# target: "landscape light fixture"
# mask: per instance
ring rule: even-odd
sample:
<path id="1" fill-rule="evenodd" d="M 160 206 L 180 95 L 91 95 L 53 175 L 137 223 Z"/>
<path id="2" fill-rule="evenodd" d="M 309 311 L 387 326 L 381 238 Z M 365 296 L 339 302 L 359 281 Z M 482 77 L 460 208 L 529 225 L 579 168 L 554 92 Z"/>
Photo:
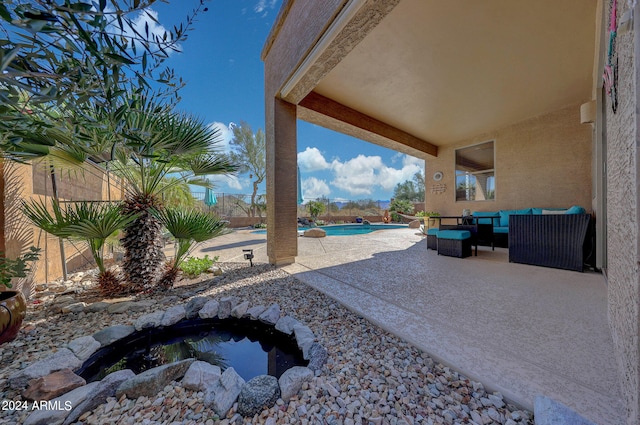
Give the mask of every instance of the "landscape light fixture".
<path id="1" fill-rule="evenodd" d="M 245 252 L 244 257 L 245 260 L 249 260 L 251 268 L 253 265 L 252 259 L 254 258 L 253 249 L 243 249 L 243 252 Z"/>

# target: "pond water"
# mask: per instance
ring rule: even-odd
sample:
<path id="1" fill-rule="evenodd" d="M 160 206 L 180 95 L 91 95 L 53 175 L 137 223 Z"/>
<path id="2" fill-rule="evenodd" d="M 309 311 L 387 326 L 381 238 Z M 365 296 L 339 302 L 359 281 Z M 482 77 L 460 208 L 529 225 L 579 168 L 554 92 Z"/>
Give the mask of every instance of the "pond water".
<path id="1" fill-rule="evenodd" d="M 290 367 L 307 365 L 293 337 L 284 334 L 261 322 L 242 319 L 192 319 L 170 327 L 149 329 L 135 333 L 100 350 L 87 360 L 77 374 L 81 376 L 88 382 L 99 380 L 116 370 L 130 369 L 137 374 L 151 368 L 189 358 L 195 358 L 219 366 L 223 370 L 232 366 L 240 376 L 247 381 L 256 376 L 266 374 L 279 378 Z"/>

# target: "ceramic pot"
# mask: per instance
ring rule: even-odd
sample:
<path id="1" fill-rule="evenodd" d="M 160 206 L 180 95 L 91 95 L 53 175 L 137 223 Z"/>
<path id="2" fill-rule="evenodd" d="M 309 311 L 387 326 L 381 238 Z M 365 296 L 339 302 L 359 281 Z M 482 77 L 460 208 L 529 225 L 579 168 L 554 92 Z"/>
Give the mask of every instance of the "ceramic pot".
<path id="1" fill-rule="evenodd" d="M 19 331 L 23 320 L 26 314 L 26 302 L 22 293 L 18 291 L 0 291 L 0 344 L 15 339 Z"/>

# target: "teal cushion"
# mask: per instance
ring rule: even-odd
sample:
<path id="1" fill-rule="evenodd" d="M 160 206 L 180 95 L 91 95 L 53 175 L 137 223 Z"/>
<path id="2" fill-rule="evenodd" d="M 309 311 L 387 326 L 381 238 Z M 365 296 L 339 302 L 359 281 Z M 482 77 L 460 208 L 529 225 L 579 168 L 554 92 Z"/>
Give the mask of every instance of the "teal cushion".
<path id="1" fill-rule="evenodd" d="M 506 234 L 508 234 L 508 227 L 494 227 L 493 229 L 493 233 Z"/>
<path id="2" fill-rule="evenodd" d="M 443 230 L 438 232 L 438 239 L 457 240 L 463 240 L 471 238 L 471 232 L 464 230 Z"/>
<path id="3" fill-rule="evenodd" d="M 532 208 L 532 214 L 537 215 L 541 215 L 543 214 L 543 210 L 550 211 L 566 211 L 566 208 Z"/>
<path id="4" fill-rule="evenodd" d="M 508 227 L 509 223 L 509 215 L 526 215 L 531 214 L 531 208 L 526 208 L 528 209 L 514 210 L 501 210 L 499 211 L 500 215 L 500 227 Z"/>
<path id="5" fill-rule="evenodd" d="M 439 232 L 439 229 L 435 228 L 429 228 L 427 231 L 427 235 L 435 235 L 437 236 Z"/>
<path id="6" fill-rule="evenodd" d="M 499 212 L 490 212 L 480 211 L 476 211 L 471 214 L 475 217 L 488 217 L 486 218 L 479 218 L 477 221 L 478 224 L 493 224 L 493 223 L 497 224 L 498 220 L 492 220 L 492 218 L 499 218 L 500 216 Z"/>
<path id="7" fill-rule="evenodd" d="M 566 214 L 586 214 L 586 209 L 580 206 L 571 206 L 566 212 Z"/>

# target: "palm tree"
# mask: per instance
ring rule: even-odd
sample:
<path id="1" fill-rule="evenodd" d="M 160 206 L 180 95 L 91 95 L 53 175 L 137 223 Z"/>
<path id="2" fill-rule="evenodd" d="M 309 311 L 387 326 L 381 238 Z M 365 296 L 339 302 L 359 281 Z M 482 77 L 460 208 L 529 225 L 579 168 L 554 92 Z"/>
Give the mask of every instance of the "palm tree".
<path id="1" fill-rule="evenodd" d="M 80 202 L 68 205 L 63 209 L 56 200 L 52 200 L 53 210 L 53 216 L 49 211 L 46 204 L 42 201 L 31 200 L 23 202 L 23 211 L 26 217 L 36 226 L 49 233 L 61 238 L 70 238 L 81 239 L 86 242 L 99 270 L 97 282 L 102 291 L 106 295 L 112 295 L 122 292 L 123 289 L 116 274 L 104 267 L 104 247 L 106 239 L 132 222 L 136 217 L 132 214 L 123 214 L 122 204 L 110 203 Z"/>
<path id="2" fill-rule="evenodd" d="M 219 131 L 188 115 L 174 111 L 170 106 L 160 105 L 146 99 L 137 99 L 133 103 L 121 132 L 125 136 L 120 140 L 115 140 L 112 146 L 112 156 L 115 172 L 123 178 L 126 184 L 125 213 L 135 213 L 138 217 L 126 227 L 121 241 L 125 252 L 123 267 L 127 280 L 136 289 L 148 288 L 154 284 L 158 275 L 160 265 L 164 258 L 160 222 L 150 211 L 163 209 L 162 194 L 183 183 L 210 186 L 204 175 L 233 173 L 238 169 L 218 150 Z"/>
<path id="3" fill-rule="evenodd" d="M 172 263 L 167 264 L 167 268 L 160 281 L 159 287 L 164 288 L 171 288 L 175 282 L 179 269 L 180 265 L 187 255 L 195 248 L 195 244 L 202 242 L 227 233 L 226 223 L 218 217 L 207 213 L 195 210 L 189 210 L 181 208 L 167 208 L 163 210 L 153 211 L 153 215 L 155 215 L 177 241 L 177 246 L 175 256 Z"/>

